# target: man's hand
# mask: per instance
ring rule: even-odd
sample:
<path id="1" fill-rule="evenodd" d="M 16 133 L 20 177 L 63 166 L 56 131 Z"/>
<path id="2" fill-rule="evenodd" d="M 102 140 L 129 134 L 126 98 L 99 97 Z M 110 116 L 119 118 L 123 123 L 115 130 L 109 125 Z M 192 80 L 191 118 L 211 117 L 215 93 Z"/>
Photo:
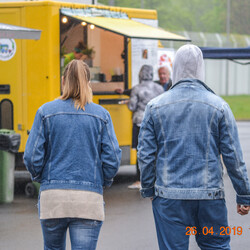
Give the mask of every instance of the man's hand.
<path id="1" fill-rule="evenodd" d="M 119 94 L 123 94 L 124 90 L 120 88 L 118 88 L 114 90 L 115 92 Z"/>
<path id="2" fill-rule="evenodd" d="M 118 104 L 128 104 L 129 103 L 129 99 L 125 100 L 123 100 L 118 102 Z"/>
<path id="3" fill-rule="evenodd" d="M 249 210 L 250 210 L 250 206 L 246 206 L 238 204 L 237 205 L 237 213 L 241 214 L 239 215 L 244 215 L 248 214 Z"/>

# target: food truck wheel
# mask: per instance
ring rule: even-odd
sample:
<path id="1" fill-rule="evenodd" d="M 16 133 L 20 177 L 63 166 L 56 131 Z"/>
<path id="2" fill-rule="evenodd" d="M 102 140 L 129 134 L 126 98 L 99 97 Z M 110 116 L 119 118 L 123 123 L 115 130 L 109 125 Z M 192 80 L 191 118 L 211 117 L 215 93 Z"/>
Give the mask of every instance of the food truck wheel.
<path id="1" fill-rule="evenodd" d="M 36 194 L 36 188 L 34 184 L 30 182 L 31 183 L 27 183 L 25 187 L 25 195 L 30 198 L 33 198 Z"/>

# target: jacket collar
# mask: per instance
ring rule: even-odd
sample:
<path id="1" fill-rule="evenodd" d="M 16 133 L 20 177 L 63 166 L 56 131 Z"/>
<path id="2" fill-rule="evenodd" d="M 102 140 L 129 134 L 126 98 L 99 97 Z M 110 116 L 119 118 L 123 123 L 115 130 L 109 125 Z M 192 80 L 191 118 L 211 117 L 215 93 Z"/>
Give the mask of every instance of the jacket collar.
<path id="1" fill-rule="evenodd" d="M 177 85 L 185 84 L 186 83 L 190 83 L 188 82 L 193 83 L 198 83 L 198 84 L 203 86 L 205 89 L 214 94 L 215 94 L 213 90 L 210 88 L 203 82 L 197 79 L 184 79 L 182 80 L 181 80 L 172 86 L 171 89 L 175 88 Z"/>

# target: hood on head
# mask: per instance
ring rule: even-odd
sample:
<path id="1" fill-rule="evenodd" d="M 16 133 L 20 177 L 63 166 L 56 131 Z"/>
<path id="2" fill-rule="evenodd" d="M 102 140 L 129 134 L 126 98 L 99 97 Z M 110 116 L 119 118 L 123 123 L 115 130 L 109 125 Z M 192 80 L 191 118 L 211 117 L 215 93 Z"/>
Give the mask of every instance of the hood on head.
<path id="1" fill-rule="evenodd" d="M 143 65 L 140 70 L 139 75 L 139 82 L 141 83 L 143 81 L 152 81 L 153 79 L 153 67 L 150 65 Z"/>
<path id="2" fill-rule="evenodd" d="M 180 81 L 180 80 L 189 78 L 193 79 L 197 79 L 203 82 L 204 82 L 205 78 L 205 70 L 203 56 L 202 51 L 196 46 L 191 44 L 187 44 L 179 48 L 176 53 L 175 56 L 173 64 L 173 75 L 172 79 L 173 83 L 174 84 Z"/>

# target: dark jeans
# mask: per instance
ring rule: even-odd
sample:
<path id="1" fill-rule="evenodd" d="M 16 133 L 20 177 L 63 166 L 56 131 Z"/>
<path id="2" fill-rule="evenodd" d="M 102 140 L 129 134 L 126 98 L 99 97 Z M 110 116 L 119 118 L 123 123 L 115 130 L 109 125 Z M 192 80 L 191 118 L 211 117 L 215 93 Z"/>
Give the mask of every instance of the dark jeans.
<path id="1" fill-rule="evenodd" d="M 140 128 L 140 127 L 135 124 L 133 124 L 132 137 L 132 148 L 133 148 L 137 149 L 138 143 L 138 139 Z M 140 172 L 138 164 L 138 160 L 136 160 L 136 181 L 139 181 L 140 179 Z"/>
<path id="2" fill-rule="evenodd" d="M 96 248 L 98 238 L 100 230 L 102 225 L 102 221 L 98 221 L 85 219 L 73 218 L 61 218 L 57 219 L 50 219 L 40 220 L 43 233 L 44 241 L 44 250 L 66 250 L 66 232 L 69 227 L 69 231 L 71 243 L 71 250 L 78 249 L 82 249 L 95 250 Z"/>
<path id="3" fill-rule="evenodd" d="M 155 222 L 159 247 L 160 250 L 187 250 L 189 245 L 189 235 L 195 235 L 198 246 L 203 250 L 222 249 L 230 250 L 230 236 L 226 234 L 224 230 L 228 227 L 226 203 L 224 199 L 216 200 L 177 200 L 167 199 L 159 197 L 155 197 L 152 203 Z"/>

